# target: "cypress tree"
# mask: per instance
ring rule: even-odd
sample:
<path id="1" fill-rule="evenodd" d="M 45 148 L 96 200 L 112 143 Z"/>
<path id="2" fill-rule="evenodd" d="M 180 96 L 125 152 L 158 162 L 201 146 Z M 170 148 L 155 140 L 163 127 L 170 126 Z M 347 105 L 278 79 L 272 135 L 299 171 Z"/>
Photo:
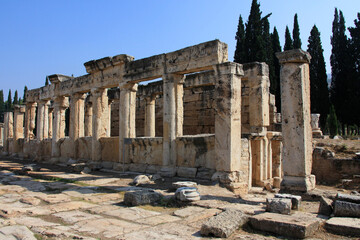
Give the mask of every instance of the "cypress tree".
<path id="1" fill-rule="evenodd" d="M 350 27 L 349 30 L 351 36 L 350 43 L 350 47 L 352 55 L 352 60 L 354 76 L 352 79 L 351 86 L 352 91 L 351 95 L 352 97 L 351 101 L 353 106 L 360 106 L 360 13 L 357 14 L 357 19 L 354 20 L 354 27 Z M 354 124 L 359 125 L 360 125 L 360 112 L 358 111 L 354 111 L 354 120 L 355 118 Z"/>
<path id="2" fill-rule="evenodd" d="M 19 103 L 18 100 L 18 91 L 16 90 L 14 95 L 14 99 L 13 103 L 14 105 Z"/>
<path id="3" fill-rule="evenodd" d="M 27 86 L 24 87 L 23 101 L 25 104 L 26 100 L 26 93 L 28 89 L 27 90 Z"/>
<path id="4" fill-rule="evenodd" d="M 9 89 L 8 98 L 7 102 L 6 111 L 11 111 L 12 109 L 12 100 L 11 93 L 11 89 Z"/>
<path id="5" fill-rule="evenodd" d="M 337 9 L 335 9 L 335 12 L 333 24 L 333 35 L 331 36 L 332 52 L 330 59 L 331 60 L 332 78 L 330 92 L 331 101 L 335 108 L 337 115 L 338 119 L 341 123 L 352 124 L 354 115 L 353 114 L 353 108 L 352 104 L 350 100 L 351 94 L 351 86 L 349 83 L 351 80 L 353 72 L 351 68 L 352 68 L 351 57 L 349 50 L 349 41 L 346 35 L 345 20 L 341 11 L 340 10 L 339 14 Z"/>
<path id="6" fill-rule="evenodd" d="M 246 62 L 245 53 L 245 30 L 243 20 L 241 14 L 239 18 L 238 26 L 235 38 L 236 42 L 236 48 L 234 56 L 234 62 L 239 63 L 244 63 Z"/>
<path id="7" fill-rule="evenodd" d="M 301 45 L 302 45 L 300 37 L 300 31 L 298 21 L 298 17 L 296 13 L 294 17 L 293 35 L 293 48 L 296 49 L 301 49 Z"/>
<path id="8" fill-rule="evenodd" d="M 333 137 L 337 135 L 338 135 L 339 125 L 336 114 L 335 109 L 333 105 L 330 106 L 329 114 L 327 118 L 327 123 L 329 131 L 330 136 Z"/>
<path id="9" fill-rule="evenodd" d="M 270 88 L 270 92 L 275 95 L 277 111 L 280 112 L 281 110 L 281 105 L 280 84 L 280 64 L 278 59 L 275 54 L 277 52 L 281 52 L 281 47 L 278 32 L 275 26 L 273 32 L 271 35 L 271 39 L 272 51 L 273 51 L 272 56 L 274 69 L 273 76 L 270 76 L 270 83 L 271 81 Z"/>
<path id="10" fill-rule="evenodd" d="M 284 51 L 285 51 L 293 49 L 293 42 L 288 26 L 286 26 L 285 37 Z"/>
<path id="11" fill-rule="evenodd" d="M 246 62 L 263 61 L 266 59 L 266 54 L 265 43 L 263 39 L 263 31 L 261 15 L 260 6 L 257 2 L 257 0 L 253 0 L 248 20 L 246 24 L 245 39 Z"/>
<path id="12" fill-rule="evenodd" d="M 3 90 L 0 90 L 0 122 L 4 122 L 4 119 L 3 114 L 5 110 L 4 96 L 3 91 Z"/>
<path id="13" fill-rule="evenodd" d="M 45 86 L 49 85 L 49 80 L 48 76 L 46 76 L 45 85 Z"/>
<path id="14" fill-rule="evenodd" d="M 320 113 L 320 127 L 325 128 L 326 120 L 329 108 L 329 92 L 328 88 L 325 62 L 323 54 L 323 50 L 319 31 L 315 24 L 311 31 L 310 36 L 308 40 L 308 47 L 307 51 L 311 54 L 310 70 L 311 110 L 312 113 Z"/>

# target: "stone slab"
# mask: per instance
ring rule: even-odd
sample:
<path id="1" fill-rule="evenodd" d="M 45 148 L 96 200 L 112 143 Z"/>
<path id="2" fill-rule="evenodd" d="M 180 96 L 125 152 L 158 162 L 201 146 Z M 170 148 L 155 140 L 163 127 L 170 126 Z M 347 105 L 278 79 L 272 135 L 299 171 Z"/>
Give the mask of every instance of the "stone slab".
<path id="1" fill-rule="evenodd" d="M 17 224 L 24 225 L 28 227 L 47 227 L 56 226 L 60 224 L 45 221 L 40 218 L 31 217 L 23 216 L 21 217 L 15 218 L 13 219 Z"/>
<path id="2" fill-rule="evenodd" d="M 265 213 L 249 217 L 250 223 L 253 228 L 257 230 L 274 233 L 286 237 L 301 238 L 301 239 L 312 236 L 319 227 L 321 220 L 313 215 L 298 212 L 292 215 L 284 215 L 273 213 Z"/>
<path id="3" fill-rule="evenodd" d="M 175 211 L 174 214 L 176 216 L 181 217 L 185 218 L 183 217 L 188 217 L 190 216 L 204 211 L 205 209 L 201 207 L 191 206 L 189 207 L 188 207 L 181 209 Z"/>
<path id="4" fill-rule="evenodd" d="M 154 216 L 146 218 L 142 218 L 134 221 L 141 224 L 144 224 L 153 226 L 165 223 L 168 223 L 178 221 L 182 219 L 180 218 L 175 216 L 167 215 L 169 214 L 164 214 L 162 215 Z"/>
<path id="5" fill-rule="evenodd" d="M 234 231 L 247 222 L 248 218 L 249 217 L 241 212 L 242 211 L 231 209 L 229 209 L 211 218 L 203 224 L 200 231 L 201 235 L 208 236 L 213 236 L 225 238 L 229 237 Z"/>
<path id="6" fill-rule="evenodd" d="M 234 209 L 239 210 L 246 214 L 250 215 L 254 215 L 256 214 L 265 212 L 265 206 L 261 205 L 240 204 L 235 203 L 236 204 L 228 204 L 218 207 L 222 210 L 230 209 Z"/>
<path id="7" fill-rule="evenodd" d="M 126 192 L 124 196 L 124 202 L 126 205 L 139 206 L 137 205 L 151 204 L 160 200 L 162 196 L 160 193 L 156 192 L 153 190 L 139 190 L 141 191 L 136 191 Z"/>
<path id="8" fill-rule="evenodd" d="M 49 210 L 50 209 L 55 212 L 69 211 L 73 210 L 82 209 L 86 209 L 96 207 L 97 205 L 85 202 L 79 201 L 74 201 L 72 202 L 68 202 L 56 204 L 49 206 Z"/>
<path id="9" fill-rule="evenodd" d="M 115 210 L 111 210 L 103 212 L 103 214 L 111 216 L 133 221 L 138 219 L 143 218 L 159 215 L 160 215 L 160 213 L 153 211 L 151 211 L 136 207 L 133 207 L 129 208 L 120 208 Z"/>
<path id="10" fill-rule="evenodd" d="M 60 218 L 65 222 L 69 224 L 73 224 L 80 221 L 93 219 L 100 218 L 101 218 L 101 216 L 87 213 L 76 210 L 73 211 L 66 212 L 62 212 L 54 214 L 52 215 L 59 218 Z"/>
<path id="11" fill-rule="evenodd" d="M 292 201 L 291 199 L 279 198 L 267 198 L 266 201 L 266 211 L 274 213 L 286 214 L 289 215 L 291 211 Z"/>
<path id="12" fill-rule="evenodd" d="M 352 218 L 338 217 L 334 217 L 328 220 L 327 220 L 325 225 L 325 229 L 330 232 L 341 235 L 348 235 L 353 236 L 360 237 L 360 219 L 358 218 Z"/>
<path id="13" fill-rule="evenodd" d="M 27 227 L 23 226 L 16 225 L 12 226 L 8 226 L 0 228 L 0 239 L 3 240 L 15 240 L 19 239 L 30 240 L 36 240 L 37 238 L 36 239 L 34 235 Z"/>

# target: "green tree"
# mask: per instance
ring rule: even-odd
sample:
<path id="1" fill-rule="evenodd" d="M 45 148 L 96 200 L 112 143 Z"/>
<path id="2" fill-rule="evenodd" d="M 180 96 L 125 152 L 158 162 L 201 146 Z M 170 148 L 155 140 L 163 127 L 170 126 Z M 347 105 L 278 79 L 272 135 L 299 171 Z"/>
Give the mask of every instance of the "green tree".
<path id="1" fill-rule="evenodd" d="M 338 122 L 334 106 L 332 104 L 330 107 L 329 114 L 327 118 L 327 123 L 329 131 L 330 136 L 333 137 L 337 135 L 338 135 L 339 125 L 338 127 Z"/>
<path id="2" fill-rule="evenodd" d="M 271 44 L 273 53 L 272 54 L 273 64 L 274 68 L 274 72 L 269 74 L 273 74 L 274 75 L 270 75 L 270 92 L 275 95 L 277 111 L 280 112 L 281 110 L 281 104 L 280 83 L 280 64 L 278 59 L 275 54 L 277 52 L 281 52 L 282 49 L 280 43 L 278 32 L 275 26 L 271 35 Z"/>
<path id="3" fill-rule="evenodd" d="M 46 76 L 45 85 L 45 86 L 49 85 L 49 80 L 48 76 Z"/>
<path id="4" fill-rule="evenodd" d="M 300 34 L 300 30 L 298 22 L 298 17 L 296 13 L 294 17 L 293 35 L 293 48 L 296 49 L 301 49 L 302 41 L 301 43 Z"/>
<path id="5" fill-rule="evenodd" d="M 25 104 L 26 102 L 26 93 L 28 89 L 26 85 L 24 88 L 23 101 Z"/>
<path id="6" fill-rule="evenodd" d="M 311 31 L 310 36 L 308 40 L 308 47 L 307 51 L 311 54 L 310 71 L 310 82 L 311 104 L 311 113 L 320 113 L 320 125 L 323 129 L 325 127 L 327 115 L 329 110 L 329 93 L 327 81 L 326 67 L 324 58 L 322 45 L 320 35 L 318 29 L 315 24 Z"/>
<path id="7" fill-rule="evenodd" d="M 9 89 L 8 98 L 7 102 L 6 111 L 11 111 L 12 109 L 12 100 L 11 93 L 11 89 Z"/>
<path id="8" fill-rule="evenodd" d="M 342 11 L 338 12 L 336 8 L 335 10 L 334 19 L 333 23 L 331 41 L 332 47 L 332 51 L 330 59 L 331 63 L 332 74 L 332 78 L 330 91 L 330 95 L 331 103 L 334 105 L 337 115 L 339 121 L 344 124 L 352 124 L 354 119 L 353 103 L 351 101 L 351 95 L 352 91 L 350 82 L 353 77 L 353 66 L 351 56 L 349 49 L 349 41 L 346 34 L 345 20 Z"/>
<path id="9" fill-rule="evenodd" d="M 255 0 L 253 0 L 248 20 L 246 24 L 245 39 L 246 62 L 253 62 L 255 61 L 264 62 L 266 58 L 266 49 L 265 42 L 263 38 L 263 18 L 261 18 L 260 4 Z M 270 15 L 268 15 L 264 18 L 266 18 Z"/>
<path id="10" fill-rule="evenodd" d="M 3 114 L 5 110 L 4 96 L 3 91 L 4 90 L 0 90 L 0 122 L 4 122 L 4 118 Z"/>
<path id="11" fill-rule="evenodd" d="M 245 29 L 243 21 L 241 14 L 239 18 L 238 26 L 235 38 L 236 40 L 236 48 L 234 56 L 234 62 L 239 63 L 245 63 Z"/>
<path id="12" fill-rule="evenodd" d="M 288 26 L 286 26 L 285 34 L 285 38 L 284 51 L 290 50 L 293 49 L 293 42 Z"/>
<path id="13" fill-rule="evenodd" d="M 357 19 L 354 20 L 354 25 L 356 26 L 348 28 L 351 36 L 350 43 L 350 51 L 352 55 L 352 61 L 354 76 L 352 79 L 351 84 L 352 93 L 351 94 L 352 99 L 350 101 L 352 102 L 353 106 L 360 106 L 360 13 L 357 14 Z M 354 120 L 355 118 L 354 124 L 359 125 L 360 125 L 360 112 L 358 111 L 354 111 Z"/>
<path id="14" fill-rule="evenodd" d="M 18 91 L 16 90 L 14 94 L 14 98 L 13 103 L 14 105 L 19 103 L 18 98 Z"/>

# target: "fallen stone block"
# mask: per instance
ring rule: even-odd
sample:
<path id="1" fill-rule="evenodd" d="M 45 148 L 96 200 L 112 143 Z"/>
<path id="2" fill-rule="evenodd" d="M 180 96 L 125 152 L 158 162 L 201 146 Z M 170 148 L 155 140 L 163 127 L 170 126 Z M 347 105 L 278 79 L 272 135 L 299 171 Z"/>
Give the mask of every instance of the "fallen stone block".
<path id="1" fill-rule="evenodd" d="M 230 236 L 233 232 L 243 225 L 248 221 L 248 216 L 241 212 L 241 211 L 233 209 L 229 209 L 225 211 L 213 217 L 212 217 L 203 224 L 200 231 L 202 236 L 213 236 L 217 237 L 226 238 Z"/>
<path id="2" fill-rule="evenodd" d="M 286 237 L 299 238 L 301 239 L 312 236 L 319 227 L 321 220 L 313 215 L 297 212 L 292 215 L 282 215 L 274 213 L 266 213 L 260 214 L 250 217 L 249 221 L 252 228 L 262 231 L 274 233 Z"/>
<path id="3" fill-rule="evenodd" d="M 320 202 L 318 213 L 322 215 L 329 216 L 332 214 L 333 210 L 332 203 L 334 202 L 330 199 L 322 196 L 321 195 Z"/>
<path id="4" fill-rule="evenodd" d="M 350 236 L 360 237 L 360 219 L 358 218 L 352 218 L 338 217 L 334 217 L 326 221 L 325 228 L 326 230 L 335 234 Z"/>
<path id="5" fill-rule="evenodd" d="M 336 200 L 338 200 L 348 202 L 360 204 L 360 196 L 345 194 L 338 193 L 336 196 Z"/>
<path id="6" fill-rule="evenodd" d="M 136 176 L 133 180 L 132 185 L 133 185 L 137 186 L 141 184 L 147 184 L 151 182 L 151 181 L 148 176 L 144 175 L 140 175 Z"/>
<path id="7" fill-rule="evenodd" d="M 182 188 L 178 188 L 175 193 L 175 198 L 178 200 L 185 202 L 191 202 L 200 200 L 200 195 L 196 188 L 184 187 L 180 187 Z"/>
<path id="8" fill-rule="evenodd" d="M 87 174 L 91 172 L 91 169 L 89 167 L 85 167 L 81 172 L 81 174 Z"/>
<path id="9" fill-rule="evenodd" d="M 211 179 L 212 175 L 216 172 L 215 171 L 214 169 L 204 168 L 201 167 L 197 169 L 197 171 L 196 178 L 201 179 Z"/>
<path id="10" fill-rule="evenodd" d="M 294 210 L 298 210 L 300 206 L 301 200 L 301 196 L 294 195 L 288 194 L 275 194 L 275 198 L 282 198 L 291 199 L 292 203 L 292 209 Z"/>
<path id="11" fill-rule="evenodd" d="M 267 198 L 266 201 L 266 211 L 274 213 L 286 214 L 289 215 L 291 211 L 292 202 L 291 199 L 281 198 L 270 198 L 272 199 Z"/>
<path id="12" fill-rule="evenodd" d="M 186 181 L 180 181 L 172 183 L 173 190 L 174 188 L 175 190 L 179 188 L 184 187 L 197 188 L 197 184 L 196 182 Z"/>
<path id="13" fill-rule="evenodd" d="M 33 171 L 38 171 L 42 168 L 41 167 L 35 164 L 27 164 L 29 165 L 24 165 L 24 167 L 22 167 L 22 171 L 24 172 Z"/>
<path id="14" fill-rule="evenodd" d="M 124 203 L 127 205 L 136 206 L 141 205 L 150 204 L 154 203 L 158 201 L 162 198 L 162 194 L 159 193 L 149 189 L 150 190 L 146 190 L 134 191 L 126 192 L 124 196 Z"/>
<path id="15" fill-rule="evenodd" d="M 334 203 L 334 215 L 337 217 L 360 217 L 360 204 L 352 203 L 353 202 L 348 202 L 337 200 Z"/>

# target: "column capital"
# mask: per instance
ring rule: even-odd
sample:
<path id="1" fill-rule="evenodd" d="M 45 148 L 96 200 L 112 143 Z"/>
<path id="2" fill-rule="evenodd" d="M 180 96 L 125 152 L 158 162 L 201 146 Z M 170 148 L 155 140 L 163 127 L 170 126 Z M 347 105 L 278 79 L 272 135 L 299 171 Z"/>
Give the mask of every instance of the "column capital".
<path id="1" fill-rule="evenodd" d="M 138 88 L 138 84 L 136 83 L 126 83 L 124 84 L 119 84 L 119 87 L 120 91 L 125 90 L 127 90 L 133 92 L 137 92 Z"/>
<path id="2" fill-rule="evenodd" d="M 54 107 L 67 108 L 69 107 L 69 102 L 67 97 L 63 96 L 60 96 L 56 97 L 53 99 L 54 103 Z"/>
<path id="3" fill-rule="evenodd" d="M 20 112 L 21 113 L 25 113 L 25 107 L 26 109 L 25 105 L 14 105 L 14 111 Z"/>
<path id="4" fill-rule="evenodd" d="M 36 107 L 37 106 L 37 102 L 26 102 L 26 104 L 25 104 L 27 108 Z"/>
<path id="5" fill-rule="evenodd" d="M 276 56 L 279 60 L 280 64 L 289 63 L 310 63 L 311 57 L 311 55 L 307 52 L 304 51 L 300 49 L 294 49 L 292 50 L 281 52 L 276 53 Z"/>
<path id="6" fill-rule="evenodd" d="M 236 63 L 232 62 L 227 62 L 219 64 L 213 66 L 216 75 L 221 75 L 232 74 L 242 76 L 244 75 L 243 65 L 241 64 Z"/>
<path id="7" fill-rule="evenodd" d="M 86 99 L 86 93 L 74 93 L 69 96 L 73 99 L 84 100 Z"/>
<path id="8" fill-rule="evenodd" d="M 155 94 L 153 94 L 149 96 L 145 96 L 144 98 L 146 102 L 146 104 L 155 104 L 154 101 L 155 99 L 156 101 L 157 95 Z"/>
<path id="9" fill-rule="evenodd" d="M 185 75 L 183 74 L 178 74 L 168 73 L 164 73 L 162 77 L 164 82 L 173 82 L 179 84 L 183 84 L 185 80 Z"/>

